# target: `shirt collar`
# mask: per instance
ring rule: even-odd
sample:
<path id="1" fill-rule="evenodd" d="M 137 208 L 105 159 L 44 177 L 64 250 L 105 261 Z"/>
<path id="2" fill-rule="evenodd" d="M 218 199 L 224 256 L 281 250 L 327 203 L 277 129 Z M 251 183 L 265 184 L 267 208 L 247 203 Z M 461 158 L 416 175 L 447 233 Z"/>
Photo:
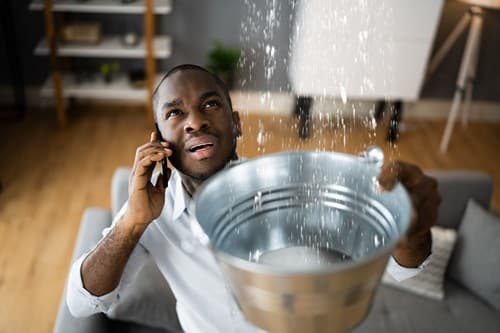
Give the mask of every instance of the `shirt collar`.
<path id="1" fill-rule="evenodd" d="M 174 190 L 173 197 L 174 195 L 174 202 L 172 220 L 178 219 L 185 210 L 188 210 L 192 199 L 185 189 L 182 183 L 182 179 L 179 173 L 175 170 L 173 171 L 171 179 L 174 183 L 169 182 L 169 186 L 173 186 Z M 245 158 L 238 158 L 237 160 L 231 161 L 227 164 L 226 168 L 237 164 L 241 162 L 245 161 Z"/>
<path id="2" fill-rule="evenodd" d="M 174 221 L 180 217 L 182 213 L 186 210 L 191 200 L 189 195 L 182 184 L 182 180 L 178 172 L 172 172 L 175 173 L 174 185 L 173 183 L 174 188 L 174 200 L 173 213 L 172 217 Z"/>

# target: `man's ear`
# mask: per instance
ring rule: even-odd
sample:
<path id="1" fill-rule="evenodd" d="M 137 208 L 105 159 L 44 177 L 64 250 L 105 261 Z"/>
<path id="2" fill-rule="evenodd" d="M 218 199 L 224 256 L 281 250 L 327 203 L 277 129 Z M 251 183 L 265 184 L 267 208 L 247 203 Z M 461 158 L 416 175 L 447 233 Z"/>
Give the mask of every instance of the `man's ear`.
<path id="1" fill-rule="evenodd" d="M 233 130 L 236 137 L 238 137 L 242 136 L 242 131 L 240 119 L 238 111 L 234 111 L 232 112 L 233 122 Z"/>

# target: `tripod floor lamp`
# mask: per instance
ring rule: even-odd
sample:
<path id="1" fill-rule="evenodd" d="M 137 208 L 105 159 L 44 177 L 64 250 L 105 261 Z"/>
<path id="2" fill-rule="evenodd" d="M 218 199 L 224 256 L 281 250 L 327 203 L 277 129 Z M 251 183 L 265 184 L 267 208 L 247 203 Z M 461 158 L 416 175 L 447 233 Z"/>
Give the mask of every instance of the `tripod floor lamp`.
<path id="1" fill-rule="evenodd" d="M 427 76 L 430 77 L 439 65 L 443 59 L 463 32 L 470 26 L 466 43 L 462 58 L 454 95 L 452 104 L 443 136 L 441 141 L 440 148 L 441 152 L 446 152 L 448 147 L 456 118 L 460 109 L 461 103 L 465 100 L 465 104 L 462 113 L 462 123 L 465 125 L 468 121 L 468 111 L 471 99 L 474 82 L 479 55 L 483 17 L 483 8 L 496 9 L 500 9 L 500 0 L 457 0 L 472 5 L 452 31 L 431 61 L 428 70 Z"/>

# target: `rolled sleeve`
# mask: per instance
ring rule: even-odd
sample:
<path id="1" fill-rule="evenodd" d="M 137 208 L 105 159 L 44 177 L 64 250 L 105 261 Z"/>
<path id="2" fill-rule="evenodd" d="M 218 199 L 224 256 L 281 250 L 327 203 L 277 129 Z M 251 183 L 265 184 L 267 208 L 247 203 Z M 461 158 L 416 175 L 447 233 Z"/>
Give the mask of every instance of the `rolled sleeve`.
<path id="1" fill-rule="evenodd" d="M 423 269 L 428 263 L 432 255 L 431 253 L 422 264 L 415 268 L 409 268 L 401 266 L 395 259 L 391 256 L 386 267 L 386 272 L 392 276 L 396 281 L 400 282 L 413 277 L 420 273 Z"/>
<path id="2" fill-rule="evenodd" d="M 96 296 L 91 294 L 84 288 L 81 273 L 81 268 L 83 261 L 88 254 L 85 254 L 75 261 L 71 268 L 68 281 L 66 300 L 70 313 L 75 317 L 86 317 L 99 312 L 107 312 L 112 304 L 119 299 L 118 287 L 109 293 L 101 296 Z"/>
<path id="3" fill-rule="evenodd" d="M 113 305 L 119 301 L 120 297 L 120 291 L 127 287 L 136 277 L 146 261 L 149 254 L 143 245 L 139 242 L 132 252 L 126 264 L 119 283 L 115 289 L 107 294 L 100 296 L 92 295 L 89 291 L 84 288 L 81 270 L 84 260 L 93 250 L 93 249 L 79 257 L 72 265 L 69 274 L 66 292 L 66 300 L 70 313 L 75 317 L 86 317 L 99 312 L 107 313 Z M 125 210 L 127 203 L 125 204 L 116 216 L 110 228 L 103 229 L 101 242 L 120 220 Z"/>

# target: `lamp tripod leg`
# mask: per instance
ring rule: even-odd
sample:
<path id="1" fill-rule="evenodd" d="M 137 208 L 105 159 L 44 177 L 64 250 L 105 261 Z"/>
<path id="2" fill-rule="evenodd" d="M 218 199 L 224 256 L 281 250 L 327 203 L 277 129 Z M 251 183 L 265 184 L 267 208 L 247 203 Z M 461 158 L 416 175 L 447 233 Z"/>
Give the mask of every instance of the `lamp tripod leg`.
<path id="1" fill-rule="evenodd" d="M 462 111 L 462 126 L 466 127 L 468 125 L 469 117 L 470 105 L 472 97 L 478 63 L 481 41 L 481 29 L 478 33 L 475 47 L 470 66 L 466 84 L 465 100 L 464 107 Z"/>
<path id="2" fill-rule="evenodd" d="M 444 134 L 440 145 L 440 149 L 442 153 L 447 151 L 453 128 L 460 106 L 464 92 L 467 78 L 470 73 L 470 69 L 477 44 L 478 44 L 482 26 L 482 13 L 480 7 L 471 7 L 472 18 L 471 27 L 469 31 L 457 81 L 457 86 L 455 92 L 451 109 L 448 118 Z"/>
<path id="3" fill-rule="evenodd" d="M 461 113 L 462 119 L 461 119 L 463 128 L 468 126 L 469 117 L 469 113 L 471 100 L 473 89 L 473 83 L 472 78 L 468 78 L 467 80 L 465 92 L 465 99 L 462 111 Z"/>
<path id="4" fill-rule="evenodd" d="M 426 79 L 427 79 L 432 75 L 444 58 L 449 52 L 452 47 L 465 29 L 467 28 L 469 23 L 471 19 L 471 13 L 469 10 L 460 20 L 450 34 L 443 43 L 442 45 L 431 60 L 427 70 Z"/>

